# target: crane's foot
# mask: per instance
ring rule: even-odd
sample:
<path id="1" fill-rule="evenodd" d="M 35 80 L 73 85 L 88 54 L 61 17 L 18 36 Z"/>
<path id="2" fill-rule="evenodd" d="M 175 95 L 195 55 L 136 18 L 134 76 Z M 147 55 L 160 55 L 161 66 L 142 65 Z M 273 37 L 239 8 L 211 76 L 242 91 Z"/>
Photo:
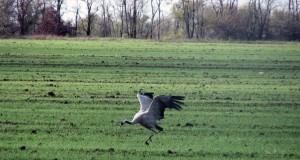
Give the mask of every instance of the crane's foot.
<path id="1" fill-rule="evenodd" d="M 153 136 L 150 136 L 145 142 L 146 145 L 149 145 L 148 141 L 152 142 L 152 138 L 151 137 Z"/>
<path id="2" fill-rule="evenodd" d="M 152 137 L 158 133 L 160 133 L 155 131 L 156 130 L 149 129 L 153 131 L 153 134 L 150 136 L 149 137 L 145 142 L 146 145 L 149 145 L 148 141 L 151 141 L 152 143 Z"/>

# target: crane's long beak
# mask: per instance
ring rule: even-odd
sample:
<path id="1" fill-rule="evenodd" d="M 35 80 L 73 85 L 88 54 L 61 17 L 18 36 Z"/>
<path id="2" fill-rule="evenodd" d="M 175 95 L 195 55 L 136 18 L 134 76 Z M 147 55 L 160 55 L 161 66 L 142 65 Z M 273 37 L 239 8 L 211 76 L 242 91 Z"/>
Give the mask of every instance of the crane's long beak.
<path id="1" fill-rule="evenodd" d="M 120 122 L 120 128 L 125 124 L 122 122 Z"/>

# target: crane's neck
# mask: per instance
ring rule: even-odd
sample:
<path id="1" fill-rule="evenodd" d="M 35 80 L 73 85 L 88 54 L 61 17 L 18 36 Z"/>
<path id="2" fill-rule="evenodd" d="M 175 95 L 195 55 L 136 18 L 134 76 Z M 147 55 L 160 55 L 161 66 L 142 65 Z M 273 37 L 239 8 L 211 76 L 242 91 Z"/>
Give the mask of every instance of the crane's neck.
<path id="1" fill-rule="evenodd" d="M 131 125 L 132 123 L 133 122 L 126 120 L 121 121 L 125 124 L 126 123 Z"/>

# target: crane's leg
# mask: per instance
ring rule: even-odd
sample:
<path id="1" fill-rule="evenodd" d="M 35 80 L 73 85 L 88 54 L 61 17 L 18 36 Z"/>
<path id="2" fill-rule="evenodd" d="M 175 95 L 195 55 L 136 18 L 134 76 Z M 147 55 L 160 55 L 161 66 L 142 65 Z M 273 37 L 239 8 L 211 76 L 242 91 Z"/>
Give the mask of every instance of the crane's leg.
<path id="1" fill-rule="evenodd" d="M 152 143 L 152 137 L 160 132 L 161 131 L 157 132 L 155 130 L 151 129 L 149 130 L 153 131 L 153 134 L 149 136 L 149 137 L 145 142 L 146 145 L 149 145 L 148 141 L 151 141 Z"/>

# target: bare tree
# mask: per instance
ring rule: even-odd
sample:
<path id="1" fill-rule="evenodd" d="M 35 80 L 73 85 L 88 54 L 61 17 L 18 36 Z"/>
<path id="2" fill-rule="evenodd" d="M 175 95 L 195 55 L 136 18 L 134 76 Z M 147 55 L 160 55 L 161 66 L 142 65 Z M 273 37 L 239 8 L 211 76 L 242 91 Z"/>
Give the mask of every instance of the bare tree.
<path id="1" fill-rule="evenodd" d="M 17 0 L 15 1 L 16 5 L 16 8 L 17 20 L 19 24 L 20 30 L 20 35 L 24 35 L 29 33 L 30 29 L 32 29 L 37 22 L 40 12 L 40 8 L 41 4 L 40 1 L 36 0 L 37 1 L 31 0 Z"/>
<path id="2" fill-rule="evenodd" d="M 121 11 L 119 15 L 120 15 L 121 22 L 120 31 L 119 30 L 120 34 L 120 37 L 123 37 L 124 23 L 124 9 L 125 11 L 124 6 L 127 6 L 125 5 L 124 5 L 124 1 L 125 1 L 127 0 L 123 0 L 121 6 L 120 4 Z M 125 3 L 126 5 L 126 2 Z"/>
<path id="3" fill-rule="evenodd" d="M 269 21 L 272 9 L 273 9 L 272 5 L 274 0 L 258 0 L 258 14 L 259 18 L 258 33 L 258 39 L 262 40 L 264 35 L 267 38 L 266 36 L 268 35 L 267 30 L 268 32 L 268 27 L 265 27 L 269 25 Z"/>
<path id="4" fill-rule="evenodd" d="M 126 0 L 114 0 L 113 3 L 110 0 L 110 6 L 112 10 L 110 11 L 112 31 L 113 36 L 116 36 L 123 37 L 125 32 L 126 34 L 127 32 L 127 26 L 126 28 L 127 20 L 126 22 L 127 16 L 125 10 L 127 11 L 126 7 L 127 5 Z"/>
<path id="5" fill-rule="evenodd" d="M 131 38 L 136 38 L 137 32 L 137 0 L 132 0 L 134 1 L 133 4 L 133 9 L 132 24 L 132 33 Z"/>
<path id="6" fill-rule="evenodd" d="M 151 9 L 151 18 L 150 33 L 149 31 L 150 36 L 149 36 L 151 40 L 153 37 L 154 33 L 153 33 L 156 26 L 157 26 L 157 39 L 160 39 L 160 33 L 161 19 L 161 15 L 162 11 L 161 10 L 161 6 L 162 0 L 155 0 L 155 2 L 154 4 L 154 0 L 152 0 L 150 1 Z M 157 24 L 154 23 L 155 21 L 154 22 L 156 15 L 157 12 L 158 14 Z"/>
<path id="7" fill-rule="evenodd" d="M 204 38 L 205 32 L 205 28 L 204 24 L 205 26 L 204 19 L 204 12 L 206 4 L 206 1 L 204 0 L 197 0 L 196 3 L 196 8 L 195 6 L 196 10 L 196 35 L 197 39 Z"/>
<path id="8" fill-rule="evenodd" d="M 78 0 L 76 0 L 76 6 L 75 6 L 73 11 L 74 13 L 75 20 L 73 21 L 75 21 L 74 32 L 74 36 L 77 36 L 78 27 L 79 13 L 79 8 L 80 8 Z"/>
<path id="9" fill-rule="evenodd" d="M 216 7 L 213 5 L 214 10 L 216 14 L 215 20 L 213 26 L 214 26 L 214 30 L 218 38 L 227 39 L 231 38 L 235 39 L 240 36 L 239 35 L 238 32 L 240 28 L 239 26 L 240 24 L 240 20 L 241 20 L 237 10 L 238 8 L 237 4 L 237 0 L 232 0 L 222 1 L 220 0 L 219 3 L 218 7 Z M 220 9 L 215 9 L 218 8 Z"/>
<path id="10" fill-rule="evenodd" d="M 123 0 L 123 10 L 121 11 L 125 12 L 122 14 L 125 15 L 125 20 L 123 17 L 122 20 L 122 27 L 123 25 L 124 20 L 125 22 L 125 32 L 126 32 L 128 37 L 130 37 L 130 28 L 129 30 L 130 18 L 131 16 L 130 15 L 131 13 L 129 12 L 128 14 L 127 7 L 127 0 Z"/>
<path id="11" fill-rule="evenodd" d="M 229 11 L 237 10 L 238 8 L 238 0 L 227 0 L 227 7 Z"/>
<path id="12" fill-rule="evenodd" d="M 150 33 L 149 32 L 150 36 L 149 36 L 151 40 L 153 37 L 154 23 L 154 19 L 157 12 L 157 10 L 154 6 L 154 0 L 152 0 L 150 1 L 151 9 L 151 18 Z"/>
<path id="13" fill-rule="evenodd" d="M 14 1 L 16 0 L 2 0 L 0 3 L 0 35 L 10 35 L 15 33 L 16 31 L 16 29 L 15 24 L 13 19 L 15 15 L 14 14 L 15 7 L 14 5 Z"/>
<path id="14" fill-rule="evenodd" d="M 256 33 L 258 20 L 257 3 L 257 0 L 250 0 L 248 4 L 248 9 L 247 26 L 247 31 L 246 29 L 248 39 L 250 40 L 254 40 L 257 38 L 255 37 Z"/>
<path id="15" fill-rule="evenodd" d="M 290 40 L 294 40 L 294 41 L 298 39 L 299 41 L 300 37 L 300 9 L 299 11 L 300 4 L 300 0 L 289 0 L 288 5 L 288 16 L 286 24 L 287 28 L 287 32 Z"/>
<path id="16" fill-rule="evenodd" d="M 17 13 L 17 17 L 18 17 L 17 19 L 20 26 L 20 35 L 24 35 L 28 32 L 29 28 L 29 27 L 28 23 L 29 24 L 31 20 L 25 17 L 29 17 L 27 15 L 31 14 L 29 12 L 30 3 L 34 0 L 18 0 L 16 1 Z"/>
<path id="17" fill-rule="evenodd" d="M 100 25 L 100 36 L 104 37 L 108 37 L 111 36 L 111 31 L 113 27 L 113 25 L 109 25 L 112 23 L 111 15 L 109 11 L 109 6 L 106 2 L 105 0 L 102 0 L 102 3 L 100 4 L 102 11 L 102 15 Z"/>
<path id="18" fill-rule="evenodd" d="M 218 2 L 214 2 L 216 1 L 214 0 L 211 0 L 211 3 L 214 10 L 217 16 L 223 16 L 224 6 L 224 1 L 226 0 L 216 0 Z"/>
<path id="19" fill-rule="evenodd" d="M 63 6 L 66 0 L 0 0 L 0 35 L 12 35 L 17 32 L 21 35 L 39 33 L 50 33 L 48 32 L 39 32 L 41 27 L 48 26 L 43 29 L 52 28 L 51 34 L 61 34 L 71 31 L 73 36 L 77 34 L 78 23 L 82 22 L 83 30 L 89 37 L 92 33 L 92 30 L 97 30 L 98 35 L 105 37 L 114 36 L 129 37 L 127 38 L 147 37 L 160 39 L 163 33 L 167 33 L 169 38 L 208 38 L 235 39 L 262 40 L 268 39 L 289 40 L 300 40 L 300 0 L 288 0 L 284 1 L 268 0 L 248 0 L 246 5 L 238 6 L 238 0 L 177 0 L 173 5 L 172 16 L 165 16 L 161 7 L 164 3 L 175 2 L 170 0 L 80 0 L 76 0 L 77 3 L 81 1 L 87 9 L 86 15 L 79 15 L 81 8 L 77 5 L 73 10 L 75 21 L 74 27 L 70 24 L 67 26 L 63 24 L 62 15 L 67 12 Z M 49 21 L 50 14 L 52 21 L 51 26 L 45 22 Z M 276 4 L 284 4 L 279 7 L 275 8 Z M 97 14 L 98 9 L 97 4 L 101 12 Z"/>
<path id="20" fill-rule="evenodd" d="M 194 35 L 195 27 L 195 10 L 196 12 L 195 5 L 195 0 L 188 1 L 186 0 L 182 0 L 181 3 L 182 3 L 183 13 L 183 17 L 185 24 L 185 28 L 187 36 L 187 38 L 192 39 Z"/>
<path id="21" fill-rule="evenodd" d="M 55 31 L 56 35 L 60 35 L 61 30 L 62 26 L 61 20 L 62 16 L 61 12 L 61 8 L 64 1 L 65 0 L 57 0 L 56 3 L 56 18 L 55 27 Z"/>
<path id="22" fill-rule="evenodd" d="M 86 26 L 87 27 L 85 27 L 83 19 L 81 19 L 83 27 L 83 28 L 85 31 L 87 36 L 90 36 L 91 35 L 92 27 L 93 20 L 97 11 L 98 11 L 98 7 L 97 6 L 94 10 L 93 8 L 94 2 L 97 0 L 82 0 L 86 5 L 87 9 Z"/>
<path id="23" fill-rule="evenodd" d="M 248 17 L 248 36 L 249 34 L 248 38 L 251 40 L 255 40 L 258 39 L 260 40 L 264 38 L 267 38 L 268 32 L 268 27 L 270 20 L 271 12 L 273 8 L 273 4 L 274 0 L 250 0 L 248 6 L 248 12 L 249 10 Z"/>
<path id="24" fill-rule="evenodd" d="M 157 39 L 160 40 L 160 36 L 161 26 L 161 12 L 162 14 L 161 10 L 161 6 L 162 0 L 158 0 L 156 1 L 158 12 L 158 26 L 157 35 Z"/>
<path id="25" fill-rule="evenodd" d="M 125 29 L 124 29 L 127 34 L 128 37 L 131 38 L 135 38 L 137 37 L 138 29 L 140 30 L 143 28 L 144 24 L 138 23 L 143 21 L 145 17 L 142 13 L 143 13 L 143 8 L 145 4 L 143 0 L 138 1 L 136 0 L 123 0 L 123 7 L 122 9 L 123 13 L 121 16 L 122 22 L 122 26 L 124 26 L 124 21 L 125 23 Z M 124 17 L 125 15 L 125 19 Z"/>

